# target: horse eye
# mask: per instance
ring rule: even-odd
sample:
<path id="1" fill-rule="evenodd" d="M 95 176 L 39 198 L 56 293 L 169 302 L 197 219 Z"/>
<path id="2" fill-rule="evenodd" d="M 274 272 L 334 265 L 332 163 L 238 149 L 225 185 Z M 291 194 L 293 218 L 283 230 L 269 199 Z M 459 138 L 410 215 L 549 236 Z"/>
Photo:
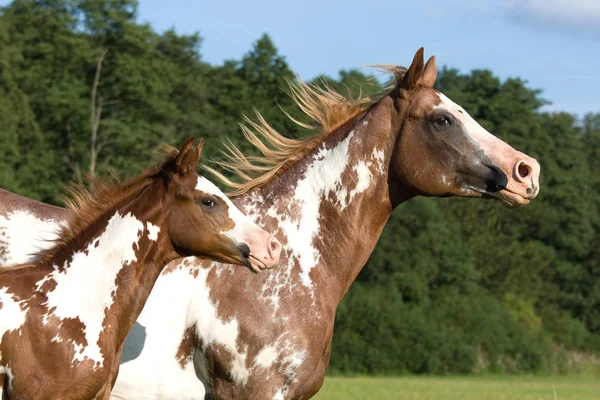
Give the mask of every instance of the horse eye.
<path id="1" fill-rule="evenodd" d="M 450 120 L 446 115 L 445 117 L 444 115 L 439 117 L 435 120 L 436 124 L 437 124 L 441 126 L 449 125 L 450 124 Z"/>
<path id="2" fill-rule="evenodd" d="M 206 207 L 211 208 L 215 206 L 216 204 L 217 203 L 213 200 L 209 198 L 203 198 L 202 200 L 202 204 Z"/>

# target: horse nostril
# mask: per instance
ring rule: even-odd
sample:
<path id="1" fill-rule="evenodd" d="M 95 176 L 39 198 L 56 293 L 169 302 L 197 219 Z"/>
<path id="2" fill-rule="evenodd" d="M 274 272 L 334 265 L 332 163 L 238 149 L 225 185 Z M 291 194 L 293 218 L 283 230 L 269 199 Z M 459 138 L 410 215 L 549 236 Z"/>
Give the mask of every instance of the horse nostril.
<path id="1" fill-rule="evenodd" d="M 270 251 L 271 249 L 270 255 L 273 259 L 278 257 L 282 247 L 281 243 L 274 237 L 271 237 L 270 244 Z"/>
<path id="2" fill-rule="evenodd" d="M 535 159 L 525 156 L 521 154 L 520 159 L 518 159 L 513 168 L 512 177 L 515 184 L 514 189 L 520 194 L 528 199 L 534 199 L 539 193 L 539 187 L 540 165 Z"/>
<path id="3" fill-rule="evenodd" d="M 518 177 L 522 179 L 527 178 L 532 172 L 532 168 L 528 165 L 522 162 L 518 164 L 517 171 Z"/>

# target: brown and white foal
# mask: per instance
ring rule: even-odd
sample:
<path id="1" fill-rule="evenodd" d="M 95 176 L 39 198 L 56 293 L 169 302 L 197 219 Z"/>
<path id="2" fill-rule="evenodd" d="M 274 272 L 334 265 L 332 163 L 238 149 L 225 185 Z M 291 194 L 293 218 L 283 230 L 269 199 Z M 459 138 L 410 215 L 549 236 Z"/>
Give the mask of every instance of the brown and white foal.
<path id="1" fill-rule="evenodd" d="M 203 256 L 224 262 L 245 265 L 255 271 L 276 266 L 281 245 L 274 238 L 249 220 L 210 182 L 195 172 L 202 146 L 202 140 L 196 148 L 191 137 L 179 151 L 172 151 L 158 168 L 150 169 L 128 183 L 99 187 L 96 196 L 84 191 L 77 192 L 70 206 L 70 216 L 51 249 L 41 252 L 31 263 L 7 267 L 0 272 L 0 379 L 3 383 L 3 396 L 14 399 L 75 399 L 108 398 L 117 373 L 123 342 L 142 309 L 159 274 L 169 261 L 188 255 Z"/>

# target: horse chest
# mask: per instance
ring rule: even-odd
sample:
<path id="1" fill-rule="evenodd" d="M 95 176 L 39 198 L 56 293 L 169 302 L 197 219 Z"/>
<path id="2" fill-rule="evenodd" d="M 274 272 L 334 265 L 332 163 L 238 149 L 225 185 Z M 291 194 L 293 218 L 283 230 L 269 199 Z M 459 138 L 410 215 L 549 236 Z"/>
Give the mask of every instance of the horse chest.
<path id="1" fill-rule="evenodd" d="M 302 318 L 294 318 L 293 314 L 284 312 L 280 315 L 287 314 L 288 318 L 261 318 L 270 322 L 263 329 L 257 328 L 256 324 L 246 319 L 240 319 L 240 329 L 244 332 L 238 341 L 238 347 L 248 350 L 246 365 L 249 373 L 245 381 L 233 379 L 231 373 L 231 355 L 223 352 L 222 349 L 209 347 L 204 352 L 204 357 L 207 361 L 207 368 L 211 373 L 211 389 L 215 398 L 224 399 L 250 398 L 255 399 L 289 399 L 304 398 L 306 393 L 315 393 L 319 388 L 324 376 L 329 354 L 330 327 L 331 323 L 323 317 L 326 311 L 314 304 L 311 308 L 312 317 L 307 314 Z M 289 305 L 283 298 L 280 305 L 284 309 Z"/>

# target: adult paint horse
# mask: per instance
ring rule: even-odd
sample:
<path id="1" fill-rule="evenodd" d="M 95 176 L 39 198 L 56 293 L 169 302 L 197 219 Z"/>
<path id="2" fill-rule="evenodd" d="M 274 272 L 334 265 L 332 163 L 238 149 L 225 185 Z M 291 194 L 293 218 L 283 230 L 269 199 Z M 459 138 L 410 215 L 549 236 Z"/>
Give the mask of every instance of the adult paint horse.
<path id="1" fill-rule="evenodd" d="M 258 270 L 276 265 L 278 244 L 272 237 L 245 217 L 212 183 L 194 172 L 198 162 L 202 141 L 196 148 L 190 138 L 178 152 L 172 152 L 158 168 L 151 168 L 129 183 L 98 188 L 98 193 L 93 196 L 85 191 L 77 191 L 70 208 L 68 221 L 58 235 L 53 247 L 40 253 L 30 263 L 6 267 L 0 271 L 0 369 L 4 392 L 9 398 L 26 399 L 67 398 L 71 399 L 108 398 L 117 372 L 123 341 L 142 309 L 153 285 L 165 265 L 176 258 L 191 254 L 242 265 Z"/>
<path id="2" fill-rule="evenodd" d="M 510 206 L 525 205 L 539 193 L 539 165 L 535 160 L 515 150 L 483 129 L 460 107 L 432 87 L 437 74 L 433 57 L 425 67 L 421 48 L 406 73 L 398 70 L 396 86 L 378 102 L 367 106 L 364 101 L 352 102 L 334 93 L 302 86 L 296 93 L 300 107 L 320 125 L 321 134 L 305 141 L 290 140 L 273 131 L 262 119 L 251 125 L 258 135 L 246 130 L 247 137 L 265 156 L 261 158 L 246 158 L 233 149 L 227 165 L 246 182 L 231 185 L 236 189 L 233 202 L 254 216 L 258 223 L 273 232 L 286 244 L 279 267 L 250 281 L 238 269 L 208 265 L 192 258 L 175 262 L 163 272 L 125 345 L 121 368 L 113 394 L 115 398 L 198 399 L 206 390 L 218 399 L 303 399 L 312 396 L 321 386 L 329 360 L 336 307 L 370 255 L 393 208 L 417 195 L 495 198 Z M 30 208 L 46 219 L 42 205 L 7 195 L 0 199 L 8 213 Z M 38 221 L 38 232 L 48 222 Z M 12 237 L 13 233 L 6 229 L 5 236 Z M 48 207 L 48 215 L 57 210 Z"/>

